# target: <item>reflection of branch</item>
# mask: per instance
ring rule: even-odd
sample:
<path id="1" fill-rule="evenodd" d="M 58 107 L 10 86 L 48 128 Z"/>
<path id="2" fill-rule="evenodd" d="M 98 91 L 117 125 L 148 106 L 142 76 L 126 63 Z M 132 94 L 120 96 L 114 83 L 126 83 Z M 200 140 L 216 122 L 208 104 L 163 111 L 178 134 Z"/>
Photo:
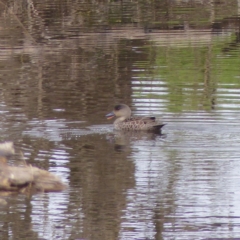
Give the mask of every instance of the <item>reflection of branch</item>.
<path id="1" fill-rule="evenodd" d="M 35 10 L 33 2 L 29 0 L 28 2 L 29 6 L 33 9 L 32 10 L 36 16 L 37 15 L 40 19 L 41 18 L 38 13 L 36 9 Z"/>
<path id="2" fill-rule="evenodd" d="M 44 22 L 42 18 L 39 14 L 37 10 L 35 9 L 34 4 L 32 1 L 33 0 L 28 0 L 28 2 L 29 6 L 36 18 L 38 18 L 40 25 L 42 28 L 43 33 L 45 34 Z"/>
<path id="3" fill-rule="evenodd" d="M 0 4 L 1 4 L 7 9 L 8 9 L 9 12 L 14 16 L 16 20 L 22 28 L 24 32 L 27 36 L 31 38 L 31 39 L 36 45 L 37 43 L 36 41 L 24 26 L 18 17 L 12 10 L 11 8 L 10 8 L 4 3 L 0 0 Z"/>

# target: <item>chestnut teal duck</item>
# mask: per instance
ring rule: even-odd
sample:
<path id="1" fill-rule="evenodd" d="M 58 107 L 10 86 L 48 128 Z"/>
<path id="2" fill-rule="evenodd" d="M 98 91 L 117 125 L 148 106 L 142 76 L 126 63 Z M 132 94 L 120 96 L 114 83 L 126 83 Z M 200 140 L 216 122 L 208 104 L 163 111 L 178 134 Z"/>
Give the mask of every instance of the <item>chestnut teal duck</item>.
<path id="1" fill-rule="evenodd" d="M 154 117 L 135 117 L 131 116 L 131 109 L 125 104 L 119 104 L 114 107 L 114 108 L 112 112 L 111 112 L 106 115 L 107 119 L 110 119 L 114 117 L 118 117 L 117 118 L 114 122 L 114 128 L 117 130 L 141 130 L 153 132 L 159 132 L 160 134 L 161 128 L 166 124 L 164 124 L 159 121 Z"/>

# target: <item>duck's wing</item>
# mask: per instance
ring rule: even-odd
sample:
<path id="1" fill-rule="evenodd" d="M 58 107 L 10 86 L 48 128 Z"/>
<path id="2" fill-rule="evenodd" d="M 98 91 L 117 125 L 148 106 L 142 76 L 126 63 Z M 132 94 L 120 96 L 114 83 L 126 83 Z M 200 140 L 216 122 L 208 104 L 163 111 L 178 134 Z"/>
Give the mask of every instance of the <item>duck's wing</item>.
<path id="1" fill-rule="evenodd" d="M 159 131 L 165 124 L 162 123 L 158 121 L 157 122 L 155 117 L 132 117 L 128 119 L 126 119 L 123 123 L 124 126 L 125 124 L 125 129 L 134 130 L 142 130 L 155 131 Z"/>
<path id="2" fill-rule="evenodd" d="M 160 121 L 160 120 L 155 117 L 145 117 L 141 119 L 143 120 L 141 121 L 145 121 L 144 122 L 149 128 L 149 130 L 160 131 L 161 129 L 165 124 Z"/>

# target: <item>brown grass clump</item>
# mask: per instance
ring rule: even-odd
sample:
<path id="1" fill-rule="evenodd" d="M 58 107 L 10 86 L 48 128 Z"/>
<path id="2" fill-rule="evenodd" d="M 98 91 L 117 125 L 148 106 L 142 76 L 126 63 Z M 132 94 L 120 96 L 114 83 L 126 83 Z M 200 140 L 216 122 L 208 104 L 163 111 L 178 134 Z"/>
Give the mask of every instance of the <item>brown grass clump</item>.
<path id="1" fill-rule="evenodd" d="M 14 148 L 12 142 L 0 143 L 0 191 L 6 191 L 29 192 L 42 192 L 61 191 L 65 189 L 66 185 L 62 182 L 60 178 L 53 174 L 49 172 L 30 165 L 20 166 L 9 166 L 7 163 L 7 156 L 15 153 Z"/>

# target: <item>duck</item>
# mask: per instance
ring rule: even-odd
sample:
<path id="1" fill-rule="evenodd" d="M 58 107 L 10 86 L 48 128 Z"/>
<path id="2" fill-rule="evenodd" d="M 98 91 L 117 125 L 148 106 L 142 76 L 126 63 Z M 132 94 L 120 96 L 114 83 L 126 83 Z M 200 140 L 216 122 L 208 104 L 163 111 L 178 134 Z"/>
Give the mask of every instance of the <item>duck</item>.
<path id="1" fill-rule="evenodd" d="M 159 121 L 154 117 L 135 117 L 131 115 L 131 110 L 129 106 L 125 104 L 119 104 L 114 106 L 114 108 L 111 112 L 106 115 L 107 119 L 112 119 L 113 117 L 117 117 L 113 124 L 115 129 L 118 130 L 137 130 L 137 131 L 141 130 L 153 132 L 161 132 L 161 128 L 166 125 Z"/>

